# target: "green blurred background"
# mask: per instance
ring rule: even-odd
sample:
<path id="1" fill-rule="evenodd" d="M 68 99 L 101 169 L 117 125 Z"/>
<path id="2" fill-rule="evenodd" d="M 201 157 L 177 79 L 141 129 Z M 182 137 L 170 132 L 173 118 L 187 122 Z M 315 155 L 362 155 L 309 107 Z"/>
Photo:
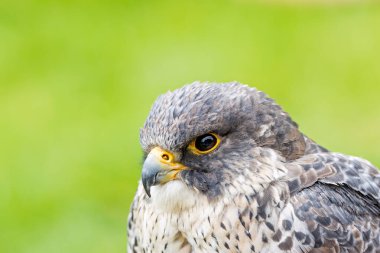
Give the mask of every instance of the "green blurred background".
<path id="1" fill-rule="evenodd" d="M 224 81 L 236 80 L 259 88 L 277 100 L 292 116 L 306 134 L 332 150 L 364 157 L 379 166 L 380 162 L 379 142 L 380 138 L 380 6 L 374 3 L 340 5 L 268 4 L 251 1 L 100 1 L 20 1 L 2 0 L 0 4 L 0 252 L 79 252 L 125 252 L 127 215 L 140 173 L 141 150 L 139 144 L 139 130 L 154 100 L 159 94 L 195 80 Z"/>

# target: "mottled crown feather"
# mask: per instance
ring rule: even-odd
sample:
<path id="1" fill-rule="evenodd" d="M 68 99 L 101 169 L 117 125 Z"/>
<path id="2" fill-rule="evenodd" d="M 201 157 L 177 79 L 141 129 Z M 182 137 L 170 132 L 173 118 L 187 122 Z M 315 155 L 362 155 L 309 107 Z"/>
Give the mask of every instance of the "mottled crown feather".
<path id="1" fill-rule="evenodd" d="M 264 93 L 248 86 L 237 82 L 221 83 L 195 82 L 162 95 L 156 100 L 140 133 L 141 144 L 144 150 L 148 150 L 153 146 L 160 146 L 168 150 L 176 151 L 180 150 L 195 137 L 208 132 L 214 132 L 225 133 L 236 128 L 244 128 L 259 145 L 271 147 L 281 152 L 287 158 L 296 158 L 305 151 L 305 141 L 297 126 L 283 110 L 271 99 Z"/>
<path id="2" fill-rule="evenodd" d="M 142 177 L 130 214 L 128 226 L 129 250 L 135 252 L 325 252 L 380 252 L 380 175 L 377 168 L 363 159 L 327 151 L 302 134 L 298 127 L 282 109 L 262 92 L 238 83 L 201 83 L 197 82 L 163 95 L 156 100 L 141 132 L 141 143 L 147 155 L 143 166 Z M 213 132 L 219 141 L 210 152 L 200 154 L 194 151 L 193 144 L 204 138 L 203 134 Z M 149 151 L 155 145 L 173 152 L 173 159 L 169 162 L 162 156 L 156 156 L 160 149 Z M 152 195 L 148 197 L 146 190 L 147 183 L 152 185 Z M 169 181 L 162 176 L 176 172 L 174 179 L 170 174 Z"/>

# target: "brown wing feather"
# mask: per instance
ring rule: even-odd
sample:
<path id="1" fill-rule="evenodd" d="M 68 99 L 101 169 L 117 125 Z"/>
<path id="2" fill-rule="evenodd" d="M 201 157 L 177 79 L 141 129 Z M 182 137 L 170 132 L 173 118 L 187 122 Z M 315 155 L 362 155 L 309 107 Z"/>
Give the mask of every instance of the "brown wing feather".
<path id="1" fill-rule="evenodd" d="M 315 240 L 314 252 L 373 252 L 380 247 L 380 177 L 376 168 L 368 162 L 361 159 L 342 155 L 340 154 L 324 153 L 304 157 L 290 165 L 290 178 L 288 185 L 292 195 L 290 202 L 294 205 L 297 217 L 306 223 Z"/>

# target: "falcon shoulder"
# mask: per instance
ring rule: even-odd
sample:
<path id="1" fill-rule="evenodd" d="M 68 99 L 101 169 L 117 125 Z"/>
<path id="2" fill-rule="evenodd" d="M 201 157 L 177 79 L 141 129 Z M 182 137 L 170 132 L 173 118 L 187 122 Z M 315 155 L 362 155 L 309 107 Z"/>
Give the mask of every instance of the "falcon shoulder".
<path id="1" fill-rule="evenodd" d="M 295 214 L 301 221 L 305 222 L 314 240 L 314 252 L 375 252 L 380 246 L 379 238 L 380 230 L 380 176 L 377 169 L 365 160 L 340 154 L 327 152 L 309 155 L 294 162 L 290 167 L 290 179 L 288 183 L 291 195 L 290 202 L 294 207 Z M 301 241 L 305 235 L 301 233 L 295 236 Z"/>

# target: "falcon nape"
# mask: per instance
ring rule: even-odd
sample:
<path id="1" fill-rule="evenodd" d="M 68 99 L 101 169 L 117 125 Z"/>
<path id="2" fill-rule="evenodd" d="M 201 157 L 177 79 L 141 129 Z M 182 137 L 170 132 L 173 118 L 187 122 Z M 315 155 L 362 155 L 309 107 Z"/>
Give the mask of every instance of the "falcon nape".
<path id="1" fill-rule="evenodd" d="M 294 252 L 380 252 L 380 177 L 376 168 L 364 159 L 331 152 L 320 146 L 299 131 L 297 124 L 271 99 L 262 92 L 238 83 L 201 83 L 197 82 L 160 96 L 154 104 L 140 134 L 141 144 L 146 157 L 142 169 L 142 178 L 131 208 L 128 225 L 128 252 L 135 252 Z"/>

